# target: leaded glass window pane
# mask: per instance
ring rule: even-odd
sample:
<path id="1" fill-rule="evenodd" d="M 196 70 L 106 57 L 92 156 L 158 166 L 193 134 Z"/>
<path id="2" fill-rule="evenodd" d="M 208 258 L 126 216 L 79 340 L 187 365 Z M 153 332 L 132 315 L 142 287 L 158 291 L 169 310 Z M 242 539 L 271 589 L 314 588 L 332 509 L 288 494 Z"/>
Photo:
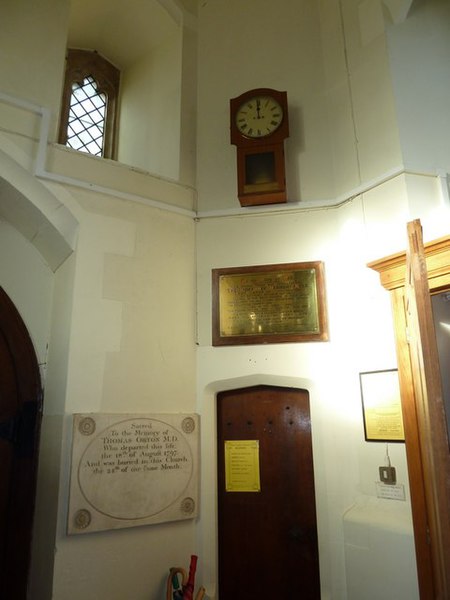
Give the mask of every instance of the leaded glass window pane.
<path id="1" fill-rule="evenodd" d="M 81 85 L 76 82 L 72 84 L 72 91 L 70 101 L 69 115 L 67 133 L 67 146 L 77 150 L 98 156 L 103 156 L 104 137 L 107 97 L 104 93 L 99 93 L 97 83 L 92 76 L 88 76 L 84 80 Z"/>

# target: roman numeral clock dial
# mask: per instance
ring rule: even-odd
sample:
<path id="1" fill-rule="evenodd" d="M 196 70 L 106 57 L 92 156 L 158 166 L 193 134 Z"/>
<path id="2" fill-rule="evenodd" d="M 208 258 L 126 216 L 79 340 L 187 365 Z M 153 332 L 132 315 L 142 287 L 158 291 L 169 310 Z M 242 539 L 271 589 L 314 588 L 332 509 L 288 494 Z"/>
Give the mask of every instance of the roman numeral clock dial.
<path id="1" fill-rule="evenodd" d="M 237 148 L 237 166 L 238 196 L 241 206 L 247 206 L 282 203 L 286 202 L 286 189 L 284 155 L 284 139 L 289 136 L 287 93 L 267 88 L 260 88 L 243 93 L 230 101 L 230 121 L 231 141 Z"/>
<path id="2" fill-rule="evenodd" d="M 283 110 L 279 103 L 273 98 L 269 96 L 258 96 L 243 104 L 238 110 L 236 117 L 236 123 L 239 130 L 243 135 L 252 138 L 260 138 L 271 134 L 280 126 L 283 118 Z"/>

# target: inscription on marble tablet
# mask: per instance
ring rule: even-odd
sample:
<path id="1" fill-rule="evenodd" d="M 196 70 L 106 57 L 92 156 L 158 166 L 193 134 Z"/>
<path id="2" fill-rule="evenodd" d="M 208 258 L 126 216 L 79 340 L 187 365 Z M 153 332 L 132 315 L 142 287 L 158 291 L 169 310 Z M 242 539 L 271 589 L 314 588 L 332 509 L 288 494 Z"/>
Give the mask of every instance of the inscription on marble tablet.
<path id="1" fill-rule="evenodd" d="M 73 419 L 73 438 L 68 533 L 72 534 L 158 523 L 197 517 L 198 495 L 198 466 L 199 422 L 198 415 L 190 414 L 128 415 L 110 414 L 74 414 Z"/>

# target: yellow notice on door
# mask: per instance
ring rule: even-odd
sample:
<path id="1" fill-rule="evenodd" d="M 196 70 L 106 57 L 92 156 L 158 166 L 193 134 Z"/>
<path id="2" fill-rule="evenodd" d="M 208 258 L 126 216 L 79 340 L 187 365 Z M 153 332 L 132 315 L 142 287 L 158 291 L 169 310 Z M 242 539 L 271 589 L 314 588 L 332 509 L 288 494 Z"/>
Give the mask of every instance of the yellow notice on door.
<path id="1" fill-rule="evenodd" d="M 260 479 L 259 456 L 259 440 L 226 440 L 225 445 L 225 484 L 227 492 L 261 492 Z"/>

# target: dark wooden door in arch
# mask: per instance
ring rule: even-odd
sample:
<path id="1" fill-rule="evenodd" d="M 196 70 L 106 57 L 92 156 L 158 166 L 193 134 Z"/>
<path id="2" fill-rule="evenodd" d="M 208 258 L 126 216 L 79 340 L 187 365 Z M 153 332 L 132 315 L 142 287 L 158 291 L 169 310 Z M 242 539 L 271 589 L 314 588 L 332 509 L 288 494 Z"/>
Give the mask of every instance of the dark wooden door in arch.
<path id="1" fill-rule="evenodd" d="M 320 581 L 310 412 L 308 391 L 300 389 L 262 385 L 220 392 L 217 397 L 218 453 L 218 542 L 219 564 L 219 600 L 254 600 L 264 598 L 285 598 L 296 597 L 308 600 L 320 600 Z M 231 491 L 226 489 L 226 460 L 225 443 L 243 440 L 257 441 L 260 478 L 260 491 Z"/>
<path id="2" fill-rule="evenodd" d="M 36 480 L 39 435 L 42 409 L 42 392 L 39 367 L 33 345 L 26 327 L 18 311 L 4 290 L 0 287 L 0 597 L 6 599 L 25 600 L 27 593 Z"/>

